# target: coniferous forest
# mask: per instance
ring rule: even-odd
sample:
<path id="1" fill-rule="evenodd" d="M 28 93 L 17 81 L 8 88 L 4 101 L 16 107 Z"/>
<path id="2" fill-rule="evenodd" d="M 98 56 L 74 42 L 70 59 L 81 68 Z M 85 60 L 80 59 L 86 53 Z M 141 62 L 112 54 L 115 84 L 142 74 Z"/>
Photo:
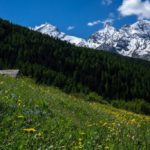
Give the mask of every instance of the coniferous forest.
<path id="1" fill-rule="evenodd" d="M 142 60 L 129 58 L 118 55 L 112 53 L 85 48 L 80 48 L 59 40 L 51 38 L 48 36 L 31 30 L 27 28 L 15 25 L 7 21 L 0 19 L 0 69 L 20 68 L 22 74 L 33 78 L 39 83 L 56 86 L 62 89 L 66 92 L 71 92 L 75 93 L 80 92 L 87 93 L 93 91 L 97 93 L 105 98 L 110 99 L 123 99 L 127 101 L 134 99 L 143 99 L 150 103 L 150 62 Z"/>

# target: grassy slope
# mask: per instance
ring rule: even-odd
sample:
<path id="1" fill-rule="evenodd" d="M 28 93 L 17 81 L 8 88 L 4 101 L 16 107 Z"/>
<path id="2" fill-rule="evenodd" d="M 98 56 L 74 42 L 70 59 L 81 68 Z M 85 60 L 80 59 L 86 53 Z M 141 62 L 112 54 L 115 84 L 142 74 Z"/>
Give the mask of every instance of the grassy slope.
<path id="1" fill-rule="evenodd" d="M 94 103 L 90 103 L 66 94 L 55 88 L 36 85 L 32 80 L 24 78 L 25 79 L 14 79 L 0 76 L 0 149 L 35 149 L 39 148 L 44 149 L 84 149 L 88 150 L 95 149 L 112 149 L 116 150 L 127 149 L 148 149 L 150 146 L 150 117 L 139 115 L 100 104 Z"/>

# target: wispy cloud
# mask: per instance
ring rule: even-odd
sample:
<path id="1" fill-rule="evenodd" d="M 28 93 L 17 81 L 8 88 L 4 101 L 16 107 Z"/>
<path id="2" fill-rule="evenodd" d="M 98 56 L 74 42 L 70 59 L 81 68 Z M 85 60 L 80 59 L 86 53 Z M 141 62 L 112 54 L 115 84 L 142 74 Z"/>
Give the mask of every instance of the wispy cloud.
<path id="1" fill-rule="evenodd" d="M 67 29 L 69 31 L 75 29 L 75 26 L 68 26 Z"/>
<path id="2" fill-rule="evenodd" d="M 100 21 L 102 20 L 99 20 L 87 23 L 87 26 L 91 27 L 95 26 L 99 24 L 103 24 L 104 25 L 108 23 L 112 24 L 114 21 L 115 20 L 111 18 L 107 18 L 107 19 Z"/>
<path id="3" fill-rule="evenodd" d="M 91 27 L 99 24 L 101 23 L 103 23 L 99 20 L 91 22 L 90 22 L 86 25 L 89 26 Z"/>
<path id="4" fill-rule="evenodd" d="M 102 4 L 104 5 L 108 5 L 112 4 L 112 0 L 102 0 Z"/>
<path id="5" fill-rule="evenodd" d="M 140 19 L 145 19 L 143 18 L 150 19 L 150 1 L 148 0 L 143 1 L 141 0 L 123 0 L 123 1 L 122 5 L 118 8 L 118 10 L 122 16 L 128 16 L 135 15 Z"/>

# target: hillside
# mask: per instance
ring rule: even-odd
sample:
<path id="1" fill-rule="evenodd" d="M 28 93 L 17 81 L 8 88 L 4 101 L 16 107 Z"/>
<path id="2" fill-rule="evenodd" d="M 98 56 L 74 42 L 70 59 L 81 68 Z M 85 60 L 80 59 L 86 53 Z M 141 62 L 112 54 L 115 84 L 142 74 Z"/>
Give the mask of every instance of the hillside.
<path id="1" fill-rule="evenodd" d="M 107 52 L 84 48 L 77 47 L 72 45 L 39 33 L 17 25 L 12 24 L 7 21 L 0 19 L 0 67 L 9 69 L 12 68 L 20 69 L 23 75 L 32 77 L 39 83 L 43 83 L 48 85 L 52 85 L 60 88 L 69 93 L 89 93 L 90 91 L 94 91 L 108 100 L 117 99 L 131 100 L 136 99 L 143 99 L 149 102 L 150 98 L 150 62 L 145 61 L 137 59 L 133 59 L 114 54 Z"/>
<path id="2" fill-rule="evenodd" d="M 55 88 L 35 84 L 31 79 L 24 78 L 16 79 L 0 76 L 0 123 L 0 142 L 1 140 L 0 149 L 63 149 L 87 149 L 85 150 L 98 149 L 112 150 L 121 149 L 135 149 L 148 150 L 150 146 L 150 118 L 142 115 L 137 115 L 133 113 L 113 108 L 113 107 L 95 103 L 90 103 L 82 99 L 78 99 L 73 96 L 66 94 Z"/>

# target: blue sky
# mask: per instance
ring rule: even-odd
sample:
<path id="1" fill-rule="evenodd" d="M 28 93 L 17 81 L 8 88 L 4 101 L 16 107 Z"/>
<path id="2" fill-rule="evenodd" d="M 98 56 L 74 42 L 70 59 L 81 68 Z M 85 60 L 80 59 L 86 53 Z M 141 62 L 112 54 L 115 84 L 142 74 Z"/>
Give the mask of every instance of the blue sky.
<path id="1" fill-rule="evenodd" d="M 116 28 L 118 28 L 125 24 L 130 24 L 134 22 L 139 18 L 144 18 L 149 19 L 150 17 L 149 15 L 145 16 L 148 12 L 150 14 L 149 10 L 143 12 L 139 12 L 135 13 L 136 8 L 140 9 L 142 3 L 142 9 L 146 10 L 146 6 L 150 6 L 150 1 L 148 0 L 145 1 L 141 0 L 0 0 L 0 17 L 11 21 L 18 24 L 29 27 L 34 27 L 35 25 L 39 25 L 46 22 L 50 23 L 58 27 L 62 31 L 68 34 L 73 35 L 80 37 L 87 38 L 94 32 L 98 30 L 103 27 L 104 20 L 110 20 Z M 130 5 L 131 1 L 134 3 Z"/>

